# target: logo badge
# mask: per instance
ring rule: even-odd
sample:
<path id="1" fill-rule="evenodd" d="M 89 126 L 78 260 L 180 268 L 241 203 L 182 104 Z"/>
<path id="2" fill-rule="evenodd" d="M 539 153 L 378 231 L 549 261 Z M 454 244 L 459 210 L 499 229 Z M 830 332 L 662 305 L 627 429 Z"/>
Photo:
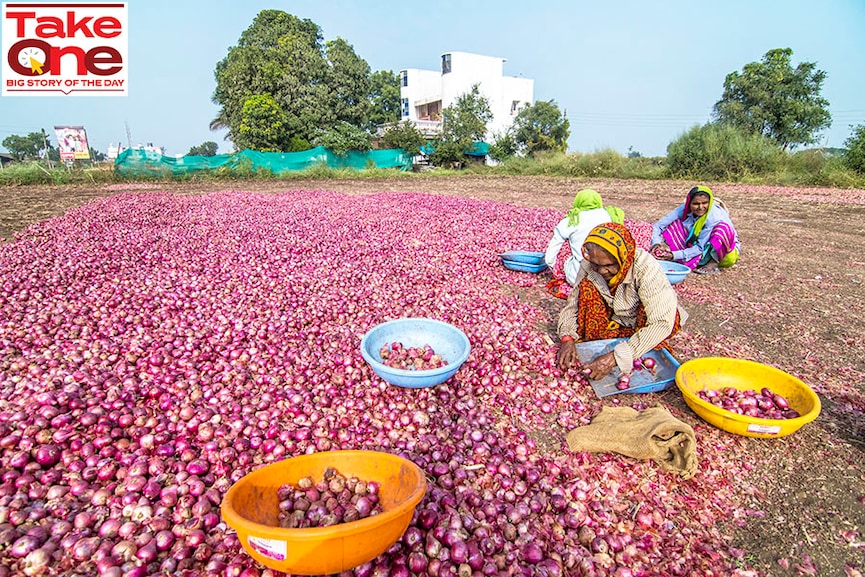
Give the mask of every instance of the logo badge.
<path id="1" fill-rule="evenodd" d="M 38 2 L 4 2 L 2 8 L 2 96 L 126 96 L 128 88 L 128 26 L 127 3 L 63 2 L 54 3 Z"/>

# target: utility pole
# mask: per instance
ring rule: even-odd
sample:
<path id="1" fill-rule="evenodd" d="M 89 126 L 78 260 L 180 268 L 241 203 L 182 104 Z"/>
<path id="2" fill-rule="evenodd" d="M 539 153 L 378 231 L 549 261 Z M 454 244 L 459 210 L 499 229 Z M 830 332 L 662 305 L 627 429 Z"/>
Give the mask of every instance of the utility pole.
<path id="1" fill-rule="evenodd" d="M 127 120 L 126 122 L 125 120 L 125 124 L 127 139 L 128 148 L 132 149 L 131 138 L 131 131 Z"/>
<path id="2" fill-rule="evenodd" d="M 45 152 L 45 156 L 49 169 L 53 169 L 53 164 L 49 154 L 49 147 L 46 133 L 43 127 L 41 130 L 42 133 Z"/>

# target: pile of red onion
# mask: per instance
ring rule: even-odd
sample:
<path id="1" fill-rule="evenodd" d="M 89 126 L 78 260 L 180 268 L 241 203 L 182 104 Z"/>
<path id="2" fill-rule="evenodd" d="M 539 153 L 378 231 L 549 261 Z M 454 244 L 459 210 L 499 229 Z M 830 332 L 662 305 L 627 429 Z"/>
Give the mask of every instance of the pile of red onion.
<path id="1" fill-rule="evenodd" d="M 279 512 L 278 516 L 279 526 L 285 528 L 305 528 L 324 527 L 356 521 L 378 514 L 382 511 L 378 493 L 379 485 L 375 482 L 368 482 L 352 476 L 347 478 L 334 469 L 326 468 L 322 480 L 316 483 L 311 477 L 301 478 L 296 485 L 286 484 L 278 487 Z"/>
<path id="2" fill-rule="evenodd" d="M 434 351 L 430 345 L 426 344 L 420 347 L 406 347 L 400 342 L 396 341 L 385 345 L 380 349 L 379 353 L 383 363 L 388 367 L 406 370 L 428 370 L 442 367 L 448 365 L 447 361 Z"/>
<path id="3" fill-rule="evenodd" d="M 751 417 L 767 419 L 788 419 L 800 417 L 798 412 L 790 407 L 786 398 L 774 392 L 767 387 L 763 387 L 760 392 L 750 389 L 737 389 L 733 387 L 725 387 L 721 389 L 703 389 L 697 392 L 697 396 L 703 400 L 716 406 L 735 413 Z"/>
<path id="4" fill-rule="evenodd" d="M 503 270 L 497 255 L 509 249 L 543 250 L 561 212 L 435 195 L 390 193 L 354 197 L 325 191 L 293 191 L 273 195 L 227 192 L 195 196 L 140 192 L 103 199 L 32 227 L 0 247 L 0 577 L 11 575 L 275 575 L 249 558 L 218 513 L 224 494 L 235 481 L 262 465 L 301 454 L 340 449 L 382 450 L 409 458 L 426 472 L 430 486 L 404 536 L 378 558 L 347 573 L 359 577 L 415 574 L 436 577 L 496 575 L 735 575 L 745 560 L 730 546 L 729 525 L 747 515 L 740 510 L 742 452 L 736 443 L 697 423 L 698 440 L 711 438 L 712 448 L 701 450 L 700 472 L 691 482 L 663 472 L 653 463 L 610 454 L 571 453 L 562 441 L 568 429 L 589 423 L 603 405 L 577 368 L 563 375 L 555 367 L 556 346 L 549 337 L 560 305 L 543 291 L 547 276 Z M 377 377 L 360 355 L 359 340 L 373 326 L 400 317 L 429 317 L 459 326 L 471 341 L 472 354 L 452 379 L 431 389 L 391 387 Z"/>

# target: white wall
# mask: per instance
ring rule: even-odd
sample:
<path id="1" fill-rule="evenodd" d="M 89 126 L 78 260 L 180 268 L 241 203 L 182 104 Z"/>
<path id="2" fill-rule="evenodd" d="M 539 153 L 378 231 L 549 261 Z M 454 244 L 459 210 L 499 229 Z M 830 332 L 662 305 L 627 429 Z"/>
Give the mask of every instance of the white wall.
<path id="1" fill-rule="evenodd" d="M 453 105 L 459 97 L 470 92 L 473 85 L 478 84 L 480 94 L 488 100 L 494 119 L 488 124 L 487 141 L 494 135 L 502 132 L 511 125 L 515 114 L 512 110 L 513 101 L 519 101 L 519 107 L 533 103 L 533 80 L 503 75 L 503 66 L 506 59 L 462 52 L 446 52 L 441 55 L 438 70 L 404 69 L 400 75 L 401 99 L 408 99 L 409 115 L 400 117 L 417 123 L 416 105 L 440 99 L 444 108 Z M 450 55 L 451 70 L 447 73 L 441 73 L 441 60 L 446 55 Z M 408 74 L 408 86 L 402 86 L 403 74 Z"/>
<path id="2" fill-rule="evenodd" d="M 417 69 L 405 69 L 400 71 L 400 78 L 401 114 L 399 119 L 404 120 L 408 119 L 414 122 L 418 121 L 416 109 L 417 104 L 441 99 L 441 73 L 436 71 Z M 402 114 L 402 99 L 408 99 L 409 116 L 407 117 Z M 403 79 L 406 75 L 408 79 L 408 86 L 403 86 Z"/>

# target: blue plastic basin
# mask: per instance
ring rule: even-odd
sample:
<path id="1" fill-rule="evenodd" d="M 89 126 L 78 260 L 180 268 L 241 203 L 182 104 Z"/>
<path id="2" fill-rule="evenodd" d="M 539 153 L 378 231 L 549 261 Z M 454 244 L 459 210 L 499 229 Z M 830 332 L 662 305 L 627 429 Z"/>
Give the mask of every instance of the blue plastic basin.
<path id="1" fill-rule="evenodd" d="M 690 268 L 682 264 L 671 261 L 658 261 L 665 273 L 668 279 L 671 284 L 677 284 L 683 281 L 687 275 L 691 272 Z"/>
<path id="2" fill-rule="evenodd" d="M 539 264 L 529 264 L 516 261 L 503 260 L 502 262 L 505 267 L 511 270 L 533 273 L 538 273 L 546 269 L 547 265 L 543 262 Z"/>
<path id="3" fill-rule="evenodd" d="M 424 318 L 402 318 L 377 325 L 367 332 L 361 340 L 361 354 L 377 375 L 388 383 L 398 386 L 412 388 L 421 388 L 434 386 L 447 380 L 454 375 L 469 356 L 471 347 L 468 338 L 461 330 L 445 322 Z M 396 341 L 402 343 L 404 347 L 421 347 L 427 344 L 449 364 L 438 368 L 426 370 L 411 370 L 392 368 L 382 363 L 380 351 L 383 346 Z"/>
<path id="4" fill-rule="evenodd" d="M 534 265 L 544 264 L 545 253 L 540 252 L 520 251 L 515 250 L 513 251 L 508 251 L 500 255 L 503 261 L 508 261 Z"/>

